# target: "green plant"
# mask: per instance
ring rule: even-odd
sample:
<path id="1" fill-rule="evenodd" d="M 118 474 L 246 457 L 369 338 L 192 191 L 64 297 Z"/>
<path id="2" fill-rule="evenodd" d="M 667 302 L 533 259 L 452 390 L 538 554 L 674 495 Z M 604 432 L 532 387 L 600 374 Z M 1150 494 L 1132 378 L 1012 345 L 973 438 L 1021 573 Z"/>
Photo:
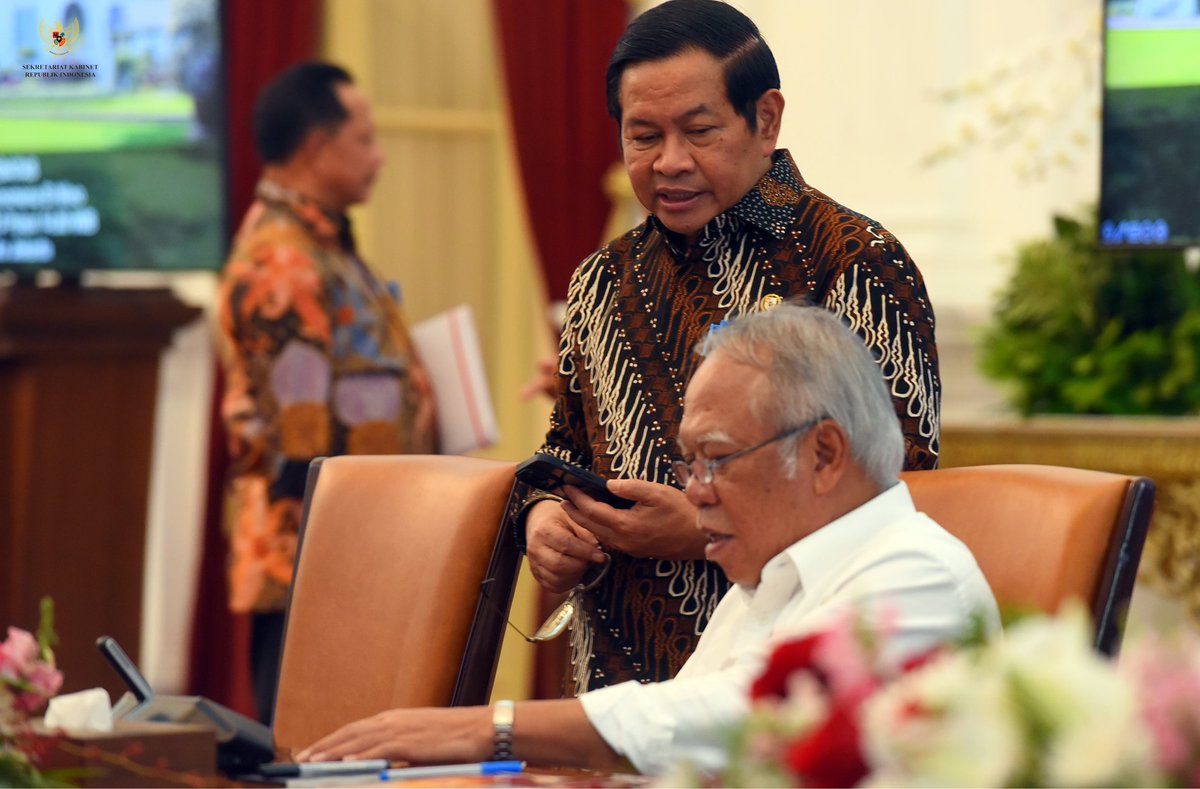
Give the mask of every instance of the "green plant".
<path id="1" fill-rule="evenodd" d="M 981 365 L 986 375 L 1010 383 L 1012 404 L 1025 415 L 1036 413 L 1122 414 L 1184 414 L 1200 412 L 1200 276 L 1185 265 L 1184 256 L 1176 250 L 1103 250 L 1096 242 L 1094 211 L 1085 219 L 1055 217 L 1053 237 L 1020 245 L 1012 278 L 1001 293 L 983 338 Z"/>

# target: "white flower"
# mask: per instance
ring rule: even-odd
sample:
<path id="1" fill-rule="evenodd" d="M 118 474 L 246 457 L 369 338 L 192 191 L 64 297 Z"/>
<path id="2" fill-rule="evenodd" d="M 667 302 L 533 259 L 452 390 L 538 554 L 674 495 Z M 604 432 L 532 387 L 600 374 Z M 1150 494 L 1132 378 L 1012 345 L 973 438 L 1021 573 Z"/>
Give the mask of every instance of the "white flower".
<path id="1" fill-rule="evenodd" d="M 1066 608 L 1057 619 L 1037 618 L 1017 623 L 993 649 L 1000 662 L 997 667 L 1007 675 L 1014 703 L 1019 706 L 1039 749 L 1041 779 L 1049 785 L 1066 786 L 1114 785 L 1147 780 L 1150 744 L 1140 723 L 1134 689 L 1115 669 L 1114 665 L 1096 653 L 1090 644 L 1091 633 L 1084 610 L 1076 605 Z"/>
<path id="2" fill-rule="evenodd" d="M 867 783 L 876 786 L 1005 786 L 1018 773 L 1024 758 L 1022 731 L 1001 676 L 980 672 L 971 653 L 950 653 L 904 676 L 869 700 L 863 710 L 864 753 L 874 769 Z"/>
<path id="3" fill-rule="evenodd" d="M 1067 606 L 1057 619 L 1040 617 L 1019 621 L 1001 638 L 979 649 L 949 653 L 906 675 L 867 702 L 863 720 L 865 753 L 874 771 L 867 782 L 874 786 L 1000 786 L 1009 785 L 1088 786 L 1144 785 L 1154 779 L 1151 742 L 1139 718 L 1135 687 L 1092 648 L 1087 616 L 1081 607 Z"/>

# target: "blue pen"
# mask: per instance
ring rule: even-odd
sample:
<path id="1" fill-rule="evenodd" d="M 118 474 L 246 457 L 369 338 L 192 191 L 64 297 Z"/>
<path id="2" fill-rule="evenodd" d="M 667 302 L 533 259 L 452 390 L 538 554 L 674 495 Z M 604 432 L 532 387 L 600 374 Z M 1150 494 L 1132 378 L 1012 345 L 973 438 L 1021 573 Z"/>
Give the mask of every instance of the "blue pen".
<path id="1" fill-rule="evenodd" d="M 521 773 L 526 765 L 521 761 L 491 761 L 478 763 L 439 765 L 388 769 L 380 772 L 378 777 L 382 781 L 461 776 L 485 776 Z"/>

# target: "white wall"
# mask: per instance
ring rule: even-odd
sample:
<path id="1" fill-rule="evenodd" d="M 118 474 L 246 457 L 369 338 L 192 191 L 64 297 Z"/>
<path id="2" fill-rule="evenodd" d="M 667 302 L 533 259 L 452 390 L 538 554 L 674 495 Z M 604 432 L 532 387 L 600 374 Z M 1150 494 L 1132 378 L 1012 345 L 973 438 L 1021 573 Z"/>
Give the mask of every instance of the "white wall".
<path id="1" fill-rule="evenodd" d="M 189 652 L 202 543 L 211 408 L 215 357 L 211 313 L 217 281 L 214 274 L 199 273 L 173 277 L 173 288 L 182 301 L 207 309 L 204 318 L 177 332 L 160 368 L 155 424 L 154 461 L 149 499 L 140 657 L 142 670 L 159 692 L 186 692 Z"/>

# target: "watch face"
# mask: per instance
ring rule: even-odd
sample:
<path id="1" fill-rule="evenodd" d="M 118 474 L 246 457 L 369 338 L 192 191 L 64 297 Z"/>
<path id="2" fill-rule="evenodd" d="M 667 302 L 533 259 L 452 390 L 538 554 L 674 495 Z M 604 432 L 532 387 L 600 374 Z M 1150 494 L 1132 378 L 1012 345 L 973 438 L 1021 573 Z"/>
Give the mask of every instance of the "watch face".
<path id="1" fill-rule="evenodd" d="M 514 705 L 512 701 L 503 700 L 496 702 L 493 708 L 494 744 L 493 761 L 509 760 L 513 759 L 512 744 L 512 734 L 514 714 Z"/>
<path id="2" fill-rule="evenodd" d="M 497 701 L 493 713 L 493 723 L 498 728 L 505 727 L 510 730 L 512 726 L 514 717 L 514 704 L 510 701 Z"/>

